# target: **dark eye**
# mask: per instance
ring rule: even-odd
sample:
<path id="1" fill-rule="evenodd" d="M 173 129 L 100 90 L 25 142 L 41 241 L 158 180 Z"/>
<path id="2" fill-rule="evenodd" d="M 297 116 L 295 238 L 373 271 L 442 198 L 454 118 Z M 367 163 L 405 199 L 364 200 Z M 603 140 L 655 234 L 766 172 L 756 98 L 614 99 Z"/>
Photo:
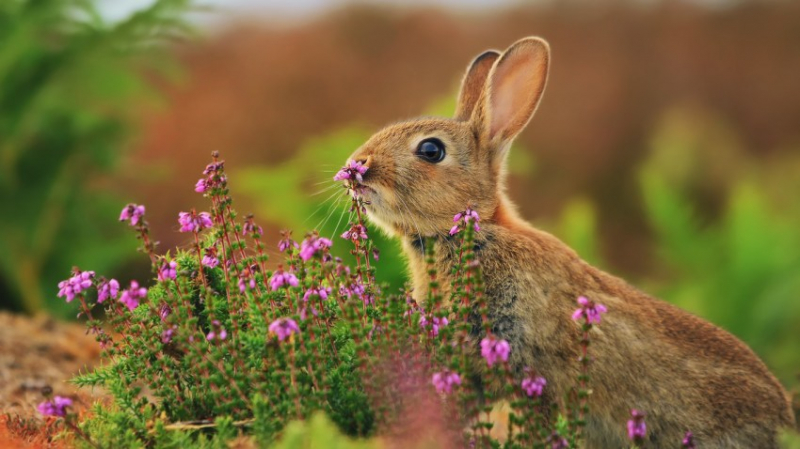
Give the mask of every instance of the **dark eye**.
<path id="1" fill-rule="evenodd" d="M 444 158 L 446 153 L 445 152 L 444 144 L 438 139 L 434 138 L 428 138 L 419 143 L 416 153 L 417 155 L 428 162 L 435 163 L 441 162 Z"/>

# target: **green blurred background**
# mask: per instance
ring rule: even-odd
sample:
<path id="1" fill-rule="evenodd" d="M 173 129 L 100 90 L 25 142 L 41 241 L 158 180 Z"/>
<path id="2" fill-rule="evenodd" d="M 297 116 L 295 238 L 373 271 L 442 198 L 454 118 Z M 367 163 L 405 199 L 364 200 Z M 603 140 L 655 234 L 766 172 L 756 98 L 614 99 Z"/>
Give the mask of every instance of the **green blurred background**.
<path id="1" fill-rule="evenodd" d="M 550 81 L 541 108 L 513 151 L 510 193 L 526 218 L 570 243 L 585 259 L 731 331 L 749 343 L 788 385 L 796 384 L 800 356 L 800 3 L 789 1 L 578 1 L 492 2 L 488 0 L 347 3 L 306 0 L 296 3 L 216 0 L 202 10 L 185 1 L 6 0 L 0 3 L 0 309 L 67 316 L 75 312 L 56 299 L 57 285 L 74 265 L 125 280 L 150 276 L 146 258 L 133 251 L 136 241 L 116 219 L 126 202 L 145 203 L 153 233 L 164 249 L 189 243 L 176 229 L 178 211 L 206 207 L 193 186 L 213 150 L 223 153 L 239 211 L 255 213 L 273 245 L 284 227 L 294 229 L 296 238 L 315 226 L 327 235 L 343 231 L 343 203 L 330 178 L 348 155 L 383 124 L 421 114 L 450 115 L 459 79 L 468 61 L 487 47 L 501 49 L 524 35 L 541 35 L 550 41 L 554 55 Z M 379 237 L 381 278 L 398 288 L 405 282 L 403 263 L 395 244 Z"/>

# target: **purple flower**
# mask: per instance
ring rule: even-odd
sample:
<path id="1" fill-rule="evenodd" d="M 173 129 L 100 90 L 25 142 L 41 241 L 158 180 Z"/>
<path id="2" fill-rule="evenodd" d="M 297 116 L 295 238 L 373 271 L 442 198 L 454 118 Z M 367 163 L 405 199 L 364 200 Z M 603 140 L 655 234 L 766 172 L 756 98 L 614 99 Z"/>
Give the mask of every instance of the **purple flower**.
<path id="1" fill-rule="evenodd" d="M 435 372 L 432 377 L 432 382 L 438 393 L 444 394 L 448 394 L 452 393 L 453 387 L 455 385 L 461 385 L 461 379 L 459 374 L 451 371 Z"/>
<path id="2" fill-rule="evenodd" d="M 510 351 L 510 344 L 505 340 L 499 340 L 492 336 L 490 336 L 483 339 L 480 344 L 481 346 L 481 354 L 486 360 L 489 367 L 492 367 L 499 360 L 506 362 L 508 359 Z"/>
<path id="3" fill-rule="evenodd" d="M 98 303 L 103 303 L 107 299 L 116 299 L 119 291 L 119 285 L 118 281 L 114 279 L 110 279 L 110 280 L 102 282 L 98 287 Z"/>
<path id="4" fill-rule="evenodd" d="M 208 179 L 203 178 L 199 179 L 195 185 L 195 192 L 201 193 L 205 193 L 209 188 L 209 184 L 207 180 Z"/>
<path id="5" fill-rule="evenodd" d="M 311 235 L 305 239 L 301 245 L 300 256 L 304 261 L 308 261 L 319 252 L 331 247 L 333 243 L 329 239 Z"/>
<path id="6" fill-rule="evenodd" d="M 300 284 L 297 278 L 293 273 L 285 272 L 279 268 L 273 275 L 270 280 L 270 286 L 273 291 L 275 291 L 287 285 L 292 287 L 296 287 Z"/>
<path id="7" fill-rule="evenodd" d="M 50 401 L 46 401 L 39 404 L 37 408 L 40 413 L 44 416 L 51 416 L 64 417 L 66 414 L 66 408 L 73 405 L 72 399 L 60 396 L 56 396 Z"/>
<path id="8" fill-rule="evenodd" d="M 176 279 L 177 271 L 176 273 L 177 264 L 175 260 L 163 264 L 158 273 L 158 280 L 161 281 L 172 280 Z"/>
<path id="9" fill-rule="evenodd" d="M 360 239 L 365 241 L 368 237 L 366 232 L 366 228 L 362 225 L 357 223 L 353 225 L 350 229 L 344 232 L 341 236 L 342 239 L 356 241 Z"/>
<path id="10" fill-rule="evenodd" d="M 139 300 L 146 297 L 147 289 L 143 287 L 139 287 L 138 281 L 133 280 L 130 284 L 129 288 L 123 291 L 120 298 L 120 302 L 124 304 L 132 312 L 139 304 Z"/>
<path id="11" fill-rule="evenodd" d="M 159 315 L 162 322 L 166 321 L 167 317 L 171 314 L 172 310 L 167 304 L 162 304 L 160 308 L 159 309 Z"/>
<path id="12" fill-rule="evenodd" d="M 307 302 L 312 296 L 318 296 L 321 300 L 326 300 L 331 292 L 331 288 L 316 287 L 312 287 L 306 291 L 302 299 Z"/>
<path id="13" fill-rule="evenodd" d="M 209 213 L 205 212 L 196 213 L 193 211 L 191 212 L 180 212 L 179 215 L 180 232 L 198 232 L 203 229 L 213 227 L 213 222 Z"/>
<path id="14" fill-rule="evenodd" d="M 58 297 L 66 297 L 66 302 L 70 302 L 79 294 L 93 285 L 92 281 L 95 275 L 94 271 L 85 271 L 81 272 L 76 272 L 72 277 L 65 281 L 59 282 L 58 286 L 59 288 Z"/>
<path id="15" fill-rule="evenodd" d="M 450 236 L 457 234 L 461 229 L 459 222 L 463 219 L 464 224 L 468 226 L 471 222 L 475 231 L 476 232 L 480 231 L 480 226 L 477 224 L 480 220 L 479 214 L 471 208 L 467 208 L 466 210 L 455 214 L 453 218 L 453 222 L 456 223 L 450 230 L 449 233 Z"/>
<path id="16" fill-rule="evenodd" d="M 419 323 L 422 328 L 431 327 L 430 335 L 434 337 L 438 336 L 439 328 L 447 325 L 449 320 L 445 317 L 439 317 L 435 316 L 429 321 L 425 314 L 422 314 L 420 317 Z"/>
<path id="17" fill-rule="evenodd" d="M 343 168 L 339 170 L 333 178 L 336 181 L 349 180 L 353 180 L 359 183 L 363 182 L 363 177 L 362 175 L 366 173 L 369 167 L 363 165 L 361 161 L 349 161 Z"/>
<path id="18" fill-rule="evenodd" d="M 646 424 L 644 420 L 645 414 L 637 409 L 632 409 L 631 412 L 632 419 L 627 422 L 628 437 L 631 440 L 638 443 L 644 440 L 646 433 Z"/>
<path id="19" fill-rule="evenodd" d="M 530 397 L 536 397 L 538 398 L 542 396 L 543 390 L 547 383 L 545 377 L 537 376 L 533 378 L 529 377 L 524 378 L 521 383 L 521 387 L 526 393 Z"/>
<path id="20" fill-rule="evenodd" d="M 167 344 L 171 342 L 177 326 L 171 326 L 173 327 L 163 330 L 161 336 L 161 340 L 163 344 Z"/>
<path id="21" fill-rule="evenodd" d="M 129 221 L 130 226 L 135 226 L 139 224 L 145 212 L 145 207 L 142 205 L 136 205 L 131 203 L 125 206 L 122 210 L 118 221 Z"/>
<path id="22" fill-rule="evenodd" d="M 207 254 L 203 257 L 202 261 L 202 265 L 203 265 L 209 268 L 214 268 L 219 265 L 219 260 L 215 257 L 213 255 Z"/>
<path id="23" fill-rule="evenodd" d="M 204 169 L 203 174 L 208 175 L 212 175 L 216 174 L 223 169 L 224 165 L 224 161 L 218 161 L 220 162 L 215 162 L 208 164 L 206 168 Z"/>
<path id="24" fill-rule="evenodd" d="M 263 235 L 263 228 L 255 224 L 251 216 L 246 219 L 246 220 L 243 226 L 242 236 L 246 236 L 248 234 L 255 235 L 259 235 L 257 236 Z"/>
<path id="25" fill-rule="evenodd" d="M 693 433 L 691 431 L 687 431 L 682 441 L 682 448 L 685 449 L 695 449 L 695 445 L 693 437 Z"/>
<path id="26" fill-rule="evenodd" d="M 601 320 L 601 314 L 608 312 L 606 308 L 603 304 L 597 304 L 583 296 L 580 296 L 577 301 L 581 308 L 575 310 L 571 318 L 576 321 L 580 320 L 581 318 L 585 318 L 587 324 L 600 324 Z"/>
<path id="27" fill-rule="evenodd" d="M 238 287 L 241 293 L 244 293 L 248 287 L 252 290 L 256 288 L 256 282 L 255 278 L 249 276 L 242 273 L 239 278 L 238 283 Z"/>
<path id="28" fill-rule="evenodd" d="M 569 445 L 568 441 L 557 432 L 554 432 L 547 438 L 546 443 L 550 444 L 551 449 L 568 449 Z"/>
<path id="29" fill-rule="evenodd" d="M 294 320 L 290 318 L 279 318 L 270 324 L 269 329 L 269 333 L 278 336 L 279 341 L 283 341 L 288 338 L 292 335 L 300 332 L 300 328 Z"/>

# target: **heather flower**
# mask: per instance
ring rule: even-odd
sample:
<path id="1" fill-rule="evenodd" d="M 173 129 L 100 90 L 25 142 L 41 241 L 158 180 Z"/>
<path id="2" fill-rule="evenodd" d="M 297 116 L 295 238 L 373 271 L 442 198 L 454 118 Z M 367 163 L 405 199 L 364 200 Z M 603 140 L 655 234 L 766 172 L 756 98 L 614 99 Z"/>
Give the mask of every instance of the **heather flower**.
<path id="1" fill-rule="evenodd" d="M 431 327 L 430 334 L 434 337 L 438 336 L 439 328 L 447 325 L 449 320 L 445 317 L 439 317 L 435 316 L 428 320 L 427 316 L 423 313 L 420 317 L 419 323 L 420 327 L 424 328 Z"/>
<path id="2" fill-rule="evenodd" d="M 202 260 L 202 265 L 203 265 L 209 268 L 214 268 L 219 265 L 219 259 L 211 255 L 205 254 Z"/>
<path id="3" fill-rule="evenodd" d="M 521 387 L 526 393 L 530 397 L 534 397 L 538 398 L 542 396 L 543 390 L 547 383 L 545 377 L 537 376 L 533 378 L 529 377 L 524 378 L 521 383 Z"/>
<path id="4" fill-rule="evenodd" d="M 110 279 L 110 280 L 102 282 L 98 287 L 98 296 L 97 303 L 103 303 L 107 299 L 116 299 L 119 291 L 119 285 L 118 281 L 114 279 Z"/>
<path id="5" fill-rule="evenodd" d="M 451 371 L 445 371 L 443 372 L 438 372 L 433 374 L 432 378 L 432 382 L 438 393 L 444 394 L 448 394 L 452 393 L 453 387 L 455 385 L 461 385 L 461 379 L 459 374 Z"/>
<path id="6" fill-rule="evenodd" d="M 79 294 L 83 291 L 91 287 L 93 283 L 92 281 L 95 275 L 94 271 L 85 271 L 83 272 L 78 272 L 69 279 L 61 282 L 58 285 L 59 288 L 58 297 L 66 297 L 66 302 L 70 302 Z"/>
<path id="7" fill-rule="evenodd" d="M 450 230 L 449 233 L 450 236 L 457 234 L 461 229 L 459 222 L 463 219 L 464 225 L 468 225 L 472 224 L 475 231 L 476 232 L 480 231 L 480 226 L 477 224 L 480 220 L 479 214 L 471 208 L 467 208 L 466 210 L 458 213 L 454 215 L 453 222 L 456 223 Z"/>
<path id="8" fill-rule="evenodd" d="M 297 278 L 292 272 L 286 272 L 280 269 L 273 274 L 270 280 L 270 286 L 273 291 L 275 291 L 285 286 L 297 287 L 300 284 Z"/>
<path id="9" fill-rule="evenodd" d="M 212 323 L 213 328 L 206 336 L 206 341 L 211 341 L 215 339 L 222 341 L 227 338 L 227 331 L 223 328 L 221 328 L 220 322 L 217 320 L 213 320 Z"/>
<path id="10" fill-rule="evenodd" d="M 209 188 L 209 183 L 207 179 L 203 178 L 200 178 L 195 185 L 195 192 L 201 193 L 205 193 Z"/>
<path id="11" fill-rule="evenodd" d="M 606 308 L 603 304 L 597 304 L 583 296 L 576 299 L 581 308 L 575 310 L 571 318 L 576 321 L 580 320 L 581 318 L 585 318 L 587 324 L 600 324 L 601 320 L 601 314 L 608 312 Z"/>
<path id="12" fill-rule="evenodd" d="M 123 291 L 120 297 L 120 302 L 124 304 L 132 312 L 139 304 L 139 300 L 146 297 L 147 289 L 143 287 L 139 287 L 138 281 L 133 280 L 130 284 L 129 288 Z"/>
<path id="13" fill-rule="evenodd" d="M 627 421 L 628 436 L 630 440 L 639 443 L 644 440 L 646 433 L 646 424 L 644 420 L 644 413 L 636 409 L 632 409 L 631 412 L 632 419 Z"/>
<path id="14" fill-rule="evenodd" d="M 481 346 L 481 355 L 486 360 L 489 367 L 493 366 L 499 360 L 506 362 L 508 359 L 510 351 L 510 344 L 505 340 L 499 340 L 491 336 L 490 336 L 483 339 L 480 344 Z"/>
<path id="15" fill-rule="evenodd" d="M 300 328 L 294 320 L 290 318 L 279 318 L 270 324 L 269 329 L 269 333 L 278 336 L 279 341 L 283 341 L 288 338 L 292 335 L 300 332 Z"/>
<path id="16" fill-rule="evenodd" d="M 216 174 L 224 168 L 224 161 L 220 161 L 218 162 L 214 162 L 207 165 L 203 172 L 203 174 L 208 175 L 214 175 Z"/>
<path id="17" fill-rule="evenodd" d="M 167 304 L 162 304 L 160 308 L 159 309 L 159 316 L 162 322 L 166 321 L 167 317 L 171 314 L 172 310 Z"/>
<path id="18" fill-rule="evenodd" d="M 135 226 L 140 223 L 143 216 L 145 212 L 145 207 L 142 205 L 136 205 L 131 203 L 125 206 L 122 210 L 118 221 L 129 221 L 130 226 Z"/>
<path id="19" fill-rule="evenodd" d="M 568 441 L 557 432 L 553 432 L 547 439 L 546 443 L 550 444 L 550 449 L 568 449 L 569 445 Z"/>
<path id="20" fill-rule="evenodd" d="M 173 326 L 169 328 L 168 328 L 163 331 L 162 332 L 161 336 L 161 340 L 163 344 L 167 344 L 171 342 L 175 332 L 176 327 L 178 326 Z"/>
<path id="21" fill-rule="evenodd" d="M 312 296 L 317 295 L 321 300 L 326 300 L 331 292 L 331 288 L 316 287 L 312 287 L 306 291 L 302 299 L 307 302 Z"/>
<path id="22" fill-rule="evenodd" d="M 695 449 L 695 444 L 693 438 L 693 434 L 691 431 L 687 431 L 682 441 L 682 448 L 685 449 Z"/>
<path id="23" fill-rule="evenodd" d="M 301 246 L 300 253 L 300 257 L 305 261 L 309 260 L 320 251 L 331 247 L 333 243 L 329 239 L 312 235 L 304 240 Z"/>
<path id="24" fill-rule="evenodd" d="M 191 212 L 180 212 L 179 215 L 180 232 L 198 232 L 202 230 L 213 226 L 213 222 L 209 213 L 205 212 L 196 213 L 193 211 Z"/>
<path id="25" fill-rule="evenodd" d="M 263 228 L 255 224 L 252 217 L 248 217 L 244 223 L 242 231 L 242 235 L 245 236 L 249 234 L 254 235 L 263 235 Z"/>
<path id="26" fill-rule="evenodd" d="M 360 239 L 365 241 L 368 237 L 366 232 L 366 228 L 360 224 L 354 224 L 351 228 L 343 233 L 341 237 L 346 240 L 351 240 L 354 242 Z"/>
<path id="27" fill-rule="evenodd" d="M 339 170 L 333 178 L 336 181 L 353 180 L 359 183 L 363 182 L 363 177 L 362 175 L 366 173 L 369 167 L 363 165 L 361 161 L 350 161 L 343 168 Z"/>
<path id="28" fill-rule="evenodd" d="M 241 293 L 244 293 L 248 288 L 252 290 L 256 288 L 256 282 L 255 278 L 242 274 L 238 280 L 238 287 Z"/>
<path id="29" fill-rule="evenodd" d="M 73 405 L 72 399 L 60 396 L 56 396 L 50 401 L 44 401 L 37 406 L 38 412 L 44 416 L 53 416 L 62 417 L 66 416 L 66 408 Z"/>
<path id="30" fill-rule="evenodd" d="M 163 264 L 158 273 L 158 280 L 161 281 L 172 280 L 176 279 L 177 273 L 177 265 L 176 261 L 172 261 Z"/>

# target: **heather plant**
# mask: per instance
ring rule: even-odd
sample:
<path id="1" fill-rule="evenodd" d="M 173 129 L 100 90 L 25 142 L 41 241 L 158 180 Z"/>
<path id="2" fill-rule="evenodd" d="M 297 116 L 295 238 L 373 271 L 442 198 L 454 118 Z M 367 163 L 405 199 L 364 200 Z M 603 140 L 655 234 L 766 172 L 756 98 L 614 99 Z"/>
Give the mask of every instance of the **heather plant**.
<path id="1" fill-rule="evenodd" d="M 95 447 L 224 447 L 236 438 L 247 438 L 262 446 L 297 447 L 303 441 L 300 420 L 310 420 L 310 428 L 332 433 L 324 418 L 311 418 L 322 412 L 343 432 L 351 436 L 381 435 L 394 440 L 408 439 L 410 426 L 432 427 L 437 447 L 567 448 L 580 446 L 591 390 L 591 335 L 607 310 L 587 297 L 577 297 L 573 321 L 581 328 L 579 370 L 574 387 L 565 398 L 549 397 L 547 381 L 532 366 L 516 372 L 507 361 L 514 347 L 494 333 L 484 297 L 480 260 L 474 249 L 474 237 L 480 231 L 480 216 L 470 207 L 455 213 L 450 236 L 459 249 L 452 292 L 445 298 L 434 263 L 433 244 L 424 243 L 430 285 L 428 297 L 414 299 L 411 292 L 390 293 L 375 280 L 379 256 L 367 230 L 359 180 L 367 168 L 353 161 L 334 175 L 350 197 L 350 221 L 344 233 L 330 240 L 314 231 L 296 240 L 285 230 L 277 247 L 284 260 L 273 269 L 267 267 L 268 251 L 262 240 L 262 229 L 252 216 L 241 216 L 233 209 L 224 162 L 215 154 L 194 189 L 209 200 L 208 211 L 183 211 L 178 214 L 179 231 L 189 236 L 187 246 L 161 253 L 149 231 L 145 206 L 130 204 L 123 208 L 118 219 L 136 233 L 142 253 L 152 262 L 153 282 L 125 284 L 75 267 L 71 276 L 59 284 L 59 296 L 76 305 L 103 351 L 106 364 L 73 379 L 80 386 L 103 386 L 113 396 L 113 404 L 97 404 L 81 419 L 72 412 L 72 399 L 56 396 L 40 404 L 40 413 L 62 420 L 85 445 Z M 633 409 L 628 429 L 634 448 L 646 438 L 645 413 Z M 347 245 L 355 263 L 347 264 L 330 254 L 334 245 Z M 506 417 L 496 414 L 496 404 L 508 404 Z M 402 447 L 414 447 L 421 441 L 409 441 Z M 683 445 L 691 448 L 691 433 Z"/>

